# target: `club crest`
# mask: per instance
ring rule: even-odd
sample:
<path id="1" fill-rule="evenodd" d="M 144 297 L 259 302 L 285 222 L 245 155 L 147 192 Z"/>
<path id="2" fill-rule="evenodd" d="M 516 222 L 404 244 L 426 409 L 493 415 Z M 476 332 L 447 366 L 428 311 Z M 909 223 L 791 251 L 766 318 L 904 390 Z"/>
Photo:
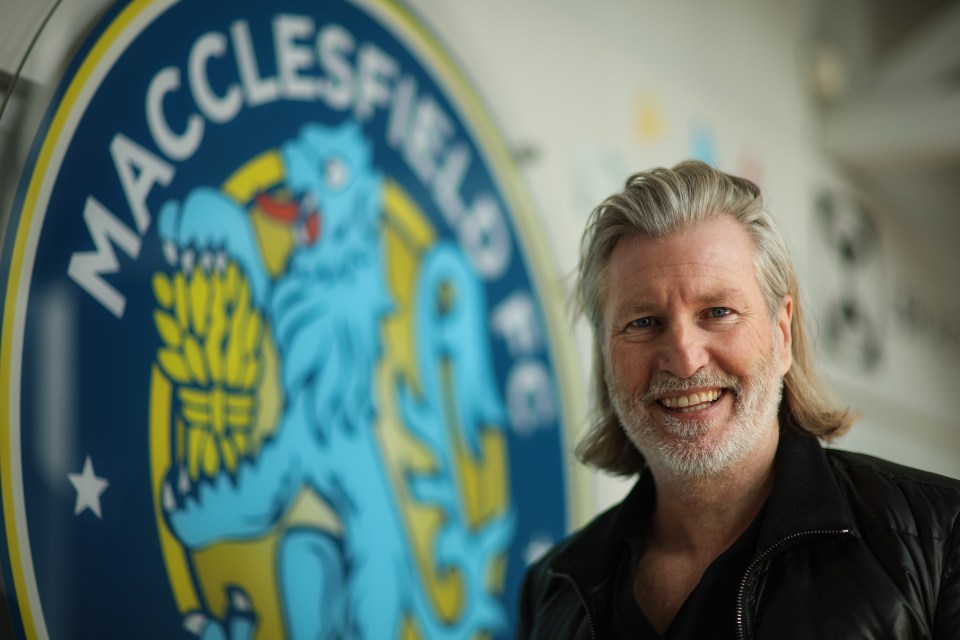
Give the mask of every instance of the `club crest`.
<path id="1" fill-rule="evenodd" d="M 388 638 L 511 637 L 520 579 L 528 561 L 565 531 L 574 506 L 565 460 L 564 422 L 572 417 L 563 346 L 550 326 L 552 275 L 502 144 L 460 75 L 418 22 L 394 2 L 126 2 L 105 16 L 66 74 L 21 180 L 3 250 L 3 328 L 0 349 L 3 538 L 2 571 L 15 637 Z"/>

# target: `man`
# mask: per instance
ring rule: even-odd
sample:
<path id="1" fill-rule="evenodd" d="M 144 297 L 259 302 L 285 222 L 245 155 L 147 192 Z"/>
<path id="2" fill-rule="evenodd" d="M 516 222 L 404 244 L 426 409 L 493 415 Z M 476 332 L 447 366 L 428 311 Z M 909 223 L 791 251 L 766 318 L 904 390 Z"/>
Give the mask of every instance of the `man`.
<path id="1" fill-rule="evenodd" d="M 594 328 L 597 420 L 577 449 L 581 460 L 613 473 L 640 478 L 622 502 L 555 547 L 529 570 L 521 593 L 519 638 L 947 638 L 960 639 L 960 482 L 858 454 L 822 449 L 818 440 L 840 436 L 853 422 L 847 411 L 832 406 L 814 377 L 794 269 L 785 245 L 754 184 L 696 161 L 631 176 L 624 189 L 594 210 L 581 246 L 577 301 Z"/>

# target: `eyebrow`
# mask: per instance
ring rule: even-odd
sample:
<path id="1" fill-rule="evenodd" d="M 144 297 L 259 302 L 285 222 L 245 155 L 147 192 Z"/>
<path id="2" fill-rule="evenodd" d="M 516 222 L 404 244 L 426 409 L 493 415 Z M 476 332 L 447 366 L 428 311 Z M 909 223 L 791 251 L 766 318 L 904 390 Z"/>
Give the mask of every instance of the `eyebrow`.
<path id="1" fill-rule="evenodd" d="M 700 297 L 699 300 L 702 304 L 713 305 L 726 301 L 740 293 L 740 289 L 729 287 L 713 291 Z"/>

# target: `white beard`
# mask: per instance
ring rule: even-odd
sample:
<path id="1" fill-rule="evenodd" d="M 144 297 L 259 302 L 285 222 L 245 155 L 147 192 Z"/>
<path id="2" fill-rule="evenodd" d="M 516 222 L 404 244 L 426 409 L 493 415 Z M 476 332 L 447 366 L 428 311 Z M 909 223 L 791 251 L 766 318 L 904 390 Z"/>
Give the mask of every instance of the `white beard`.
<path id="1" fill-rule="evenodd" d="M 742 379 L 720 372 L 701 370 L 688 378 L 679 378 L 669 373 L 659 372 L 653 377 L 647 390 L 631 400 L 621 380 L 613 375 L 607 375 L 607 382 L 613 407 L 628 438 L 653 466 L 662 466 L 678 477 L 699 478 L 714 476 L 741 461 L 756 448 L 775 422 L 782 395 L 782 377 L 779 371 L 781 346 L 774 337 L 772 350 L 748 378 Z M 656 397 L 667 392 L 678 392 L 699 387 L 722 387 L 733 395 L 734 406 L 729 425 L 712 420 L 683 420 L 671 415 L 654 416 Z M 658 419 L 673 439 L 667 441 L 658 433 L 654 423 Z M 726 431 L 718 441 L 703 441 L 705 436 L 719 429 Z"/>

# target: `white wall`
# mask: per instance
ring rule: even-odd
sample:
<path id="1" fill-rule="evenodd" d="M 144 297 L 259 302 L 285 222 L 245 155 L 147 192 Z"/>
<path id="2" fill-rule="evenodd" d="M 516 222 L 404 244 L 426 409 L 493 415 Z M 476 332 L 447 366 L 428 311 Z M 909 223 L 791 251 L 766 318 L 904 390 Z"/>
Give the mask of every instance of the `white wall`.
<path id="1" fill-rule="evenodd" d="M 667 165 L 692 155 L 713 160 L 718 167 L 759 181 L 792 249 L 810 311 L 818 312 L 835 276 L 824 272 L 825 250 L 814 220 L 815 198 L 822 189 L 841 190 L 850 188 L 819 150 L 816 114 L 806 91 L 807 52 L 803 43 L 811 8 L 804 0 L 773 3 L 755 0 L 661 2 L 617 0 L 578 1 L 574 0 L 410 0 L 410 4 L 457 58 L 494 115 L 511 146 L 525 153 L 520 170 L 536 204 L 557 264 L 557 289 L 568 290 L 580 234 L 589 208 L 618 187 L 631 170 Z M 842 354 L 825 353 L 820 366 L 837 398 L 852 405 L 864 418 L 837 446 L 863 451 L 954 476 L 960 476 L 960 429 L 953 410 L 952 387 L 960 378 L 960 359 L 955 345 L 895 328 L 884 333 L 884 359 L 869 372 Z M 882 217 L 877 221 L 884 247 L 860 286 L 866 298 L 889 300 L 871 307 L 878 314 L 894 314 L 891 290 L 924 279 L 913 249 L 901 243 L 903 236 Z M 625 483 L 598 476 L 595 489 L 597 509 L 620 497 Z M 589 337 L 582 323 L 576 329 L 583 372 L 589 368 Z"/>

